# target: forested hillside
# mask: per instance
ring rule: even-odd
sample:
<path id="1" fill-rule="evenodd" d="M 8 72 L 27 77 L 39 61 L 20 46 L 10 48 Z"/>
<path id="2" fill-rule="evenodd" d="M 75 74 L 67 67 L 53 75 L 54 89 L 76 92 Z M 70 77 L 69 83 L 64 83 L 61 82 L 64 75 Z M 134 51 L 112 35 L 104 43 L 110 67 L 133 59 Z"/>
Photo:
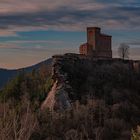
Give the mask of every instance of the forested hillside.
<path id="1" fill-rule="evenodd" d="M 45 65 L 38 71 L 33 71 L 29 73 L 23 73 L 7 84 L 0 94 L 1 103 L 0 110 L 0 135 L 2 139 L 11 140 L 19 139 L 22 140 L 28 139 L 33 140 L 104 140 L 131 140 L 139 140 L 139 127 L 137 127 L 140 123 L 140 71 L 135 71 L 128 61 L 115 61 L 111 62 L 105 61 L 99 61 L 91 65 L 91 63 L 83 63 L 79 60 L 73 61 L 69 60 L 57 64 L 61 65 L 61 72 L 67 74 L 67 80 L 72 88 L 73 92 L 67 91 L 71 100 L 71 108 L 63 110 L 47 110 L 41 111 L 40 108 L 41 104 L 46 97 L 54 82 L 56 77 L 52 79 L 51 70 L 45 67 Z"/>
<path id="2" fill-rule="evenodd" d="M 32 66 L 27 67 L 19 69 L 12 70 L 4 69 L 0 68 L 0 89 L 9 81 L 13 79 L 15 77 L 20 73 L 23 71 L 26 72 L 31 72 L 33 70 L 37 70 L 41 67 L 40 66 L 44 64 L 49 67 L 51 65 L 52 61 L 52 59 L 48 59 Z"/>

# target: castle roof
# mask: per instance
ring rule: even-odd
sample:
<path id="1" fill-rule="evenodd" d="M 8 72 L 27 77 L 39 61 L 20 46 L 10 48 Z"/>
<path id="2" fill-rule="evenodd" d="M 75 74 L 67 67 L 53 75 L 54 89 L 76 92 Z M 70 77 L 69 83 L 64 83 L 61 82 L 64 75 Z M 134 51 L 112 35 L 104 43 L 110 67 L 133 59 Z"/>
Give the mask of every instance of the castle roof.
<path id="1" fill-rule="evenodd" d="M 102 28 L 98 27 L 87 27 L 87 29 L 99 29 L 100 30 Z"/>
<path id="2" fill-rule="evenodd" d="M 112 37 L 111 35 L 104 34 L 100 34 L 101 36 Z"/>

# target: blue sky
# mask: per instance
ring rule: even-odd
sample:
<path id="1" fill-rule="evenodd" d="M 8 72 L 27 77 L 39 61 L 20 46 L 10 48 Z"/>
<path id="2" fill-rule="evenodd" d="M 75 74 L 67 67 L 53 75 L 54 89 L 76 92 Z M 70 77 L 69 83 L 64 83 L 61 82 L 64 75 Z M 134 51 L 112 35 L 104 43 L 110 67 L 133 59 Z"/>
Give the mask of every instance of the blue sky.
<path id="1" fill-rule="evenodd" d="M 78 52 L 78 48 L 80 44 L 86 42 L 86 26 L 98 26 L 102 28 L 102 32 L 113 36 L 113 54 L 115 58 L 117 55 L 117 49 L 121 43 L 127 43 L 130 47 L 130 59 L 140 59 L 139 53 L 140 51 L 140 4 L 139 0 L 98 0 L 1 0 L 0 3 L 0 68 L 7 68 L 11 69 L 25 67 L 34 64 L 50 57 L 55 54 L 70 52 Z"/>

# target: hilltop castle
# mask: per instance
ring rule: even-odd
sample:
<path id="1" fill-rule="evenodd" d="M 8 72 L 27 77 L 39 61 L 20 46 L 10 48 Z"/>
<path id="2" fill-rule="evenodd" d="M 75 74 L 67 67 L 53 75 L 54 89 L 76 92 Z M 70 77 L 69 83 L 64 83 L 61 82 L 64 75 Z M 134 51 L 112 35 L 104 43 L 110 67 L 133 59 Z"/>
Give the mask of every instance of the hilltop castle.
<path id="1" fill-rule="evenodd" d="M 112 36 L 104 34 L 101 33 L 101 29 L 97 27 L 88 27 L 87 30 L 87 43 L 82 44 L 79 49 L 80 54 L 88 56 L 90 56 L 98 58 L 112 58 Z"/>

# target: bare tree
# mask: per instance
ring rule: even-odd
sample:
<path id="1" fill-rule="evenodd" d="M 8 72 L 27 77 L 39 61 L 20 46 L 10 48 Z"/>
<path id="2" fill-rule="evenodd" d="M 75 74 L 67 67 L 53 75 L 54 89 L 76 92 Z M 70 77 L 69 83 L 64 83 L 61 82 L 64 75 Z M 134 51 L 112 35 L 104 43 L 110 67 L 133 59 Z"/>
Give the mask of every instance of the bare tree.
<path id="1" fill-rule="evenodd" d="M 128 45 L 124 43 L 120 44 L 120 47 L 118 49 L 118 53 L 120 57 L 124 60 L 124 59 L 129 58 L 129 47 L 130 49 L 129 45 Z"/>

